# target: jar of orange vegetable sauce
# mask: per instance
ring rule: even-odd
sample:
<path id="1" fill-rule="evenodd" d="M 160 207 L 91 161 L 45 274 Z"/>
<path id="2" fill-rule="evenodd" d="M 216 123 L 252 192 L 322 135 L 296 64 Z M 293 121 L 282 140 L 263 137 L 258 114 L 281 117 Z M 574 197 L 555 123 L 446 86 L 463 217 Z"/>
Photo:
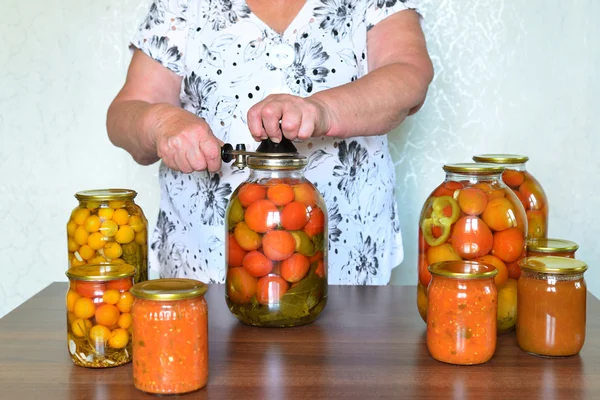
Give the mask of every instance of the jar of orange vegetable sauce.
<path id="1" fill-rule="evenodd" d="M 493 265 L 466 261 L 448 261 L 432 264 L 428 268 L 433 277 L 428 289 L 427 333 L 427 347 L 432 357 L 439 361 L 460 365 L 468 365 L 485 363 L 493 356 L 496 346 L 496 323 L 498 294 L 494 279 L 498 272 Z"/>
<path id="2" fill-rule="evenodd" d="M 503 332 L 512 329 L 516 322 L 517 296 L 517 279 L 520 273 L 517 261 L 525 256 L 526 233 L 527 225 L 525 212 L 522 204 L 511 189 L 502 182 L 503 166 L 477 163 L 449 164 L 442 167 L 446 173 L 445 180 L 429 195 L 422 209 L 419 222 L 419 238 L 417 304 L 420 315 L 426 321 L 427 307 L 427 286 L 432 278 L 427 266 L 438 262 L 468 260 L 492 264 L 498 271 L 495 280 L 498 291 L 498 331 Z"/>
<path id="3" fill-rule="evenodd" d="M 541 185 L 531 173 L 526 170 L 526 162 L 530 159 L 526 156 L 511 154 L 481 154 L 473 157 L 473 160 L 477 162 L 498 164 L 505 167 L 502 177 L 503 181 L 512 189 L 523 205 L 526 212 L 528 223 L 528 229 L 527 238 L 546 238 L 548 231 L 548 221 L 549 209 L 547 197 Z"/>
<path id="4" fill-rule="evenodd" d="M 548 256 L 544 257 L 529 257 L 521 260 L 522 274 L 518 282 L 518 307 L 516 332 L 519 347 L 530 354 L 547 357 L 561 357 L 574 355 L 579 353 L 585 341 L 586 327 L 586 301 L 587 289 L 583 274 L 587 269 L 587 265 L 582 261 L 564 257 Z"/>
<path id="5" fill-rule="evenodd" d="M 249 177 L 232 194 L 226 213 L 227 226 L 226 245 L 227 274 L 226 279 L 226 302 L 232 314 L 245 324 L 267 327 L 289 327 L 311 323 L 321 314 L 327 302 L 327 255 L 328 245 L 327 212 L 323 198 L 313 185 L 304 177 L 303 170 L 307 162 L 306 158 L 298 155 L 292 142 L 284 138 L 281 143 L 275 144 L 268 140 L 262 142 L 256 152 L 243 152 L 243 159 L 238 158 L 234 164 L 241 168 L 250 167 Z"/>
<path id="6" fill-rule="evenodd" d="M 169 278 L 148 281 L 135 284 L 131 291 L 135 299 L 132 309 L 133 321 L 133 375 L 135 387 L 143 392 L 158 394 L 179 394 L 195 391 L 205 386 L 208 379 L 208 309 L 204 296 L 208 287 L 200 281 L 178 278 Z"/>
<path id="7" fill-rule="evenodd" d="M 66 274 L 70 281 L 69 288 L 66 296 L 67 318 L 67 332 L 68 348 L 73 362 L 77 365 L 85 367 L 98 368 L 113 367 L 130 362 L 132 358 L 131 335 L 132 315 L 130 314 L 133 298 L 129 291 L 132 286 L 135 270 L 133 266 L 125 264 L 105 264 L 76 266 L 69 268 Z"/>
<path id="8" fill-rule="evenodd" d="M 575 254 L 579 247 L 577 243 L 568 240 L 548 238 L 550 239 L 530 239 L 527 243 L 527 257 L 559 256 L 560 257 L 575 258 Z"/>

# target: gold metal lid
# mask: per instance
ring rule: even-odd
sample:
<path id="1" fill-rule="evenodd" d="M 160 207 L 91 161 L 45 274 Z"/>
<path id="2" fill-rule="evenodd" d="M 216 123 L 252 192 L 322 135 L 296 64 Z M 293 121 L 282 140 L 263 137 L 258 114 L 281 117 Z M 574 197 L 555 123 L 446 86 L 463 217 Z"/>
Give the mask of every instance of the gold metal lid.
<path id="1" fill-rule="evenodd" d="M 447 164 L 443 166 L 443 170 L 446 172 L 462 174 L 469 175 L 491 175 L 503 173 L 504 167 L 498 165 L 482 163 L 456 163 L 454 164 Z"/>
<path id="2" fill-rule="evenodd" d="M 165 278 L 146 281 L 135 284 L 130 290 L 131 294 L 138 298 L 159 301 L 170 301 L 187 299 L 201 296 L 205 294 L 209 287 L 202 282 L 196 280 L 181 278 Z"/>
<path id="3" fill-rule="evenodd" d="M 121 279 L 133 276 L 136 270 L 134 266 L 127 264 L 117 264 L 103 263 L 105 264 L 89 265 L 83 265 L 71 267 L 66 271 L 65 275 L 71 279 L 85 281 L 105 281 Z"/>
<path id="4" fill-rule="evenodd" d="M 90 190 L 80 191 L 75 194 L 75 197 L 79 200 L 97 200 L 95 201 L 104 200 L 132 200 L 137 196 L 137 192 L 133 190 L 127 189 L 98 189 L 94 190 Z"/>
<path id="5" fill-rule="evenodd" d="M 567 275 L 581 273 L 585 272 L 588 268 L 587 264 L 580 260 L 565 257 L 551 256 L 545 256 L 543 257 L 527 257 L 519 261 L 519 265 L 521 269 L 535 272 L 559 274 Z"/>
<path id="6" fill-rule="evenodd" d="M 489 264 L 471 261 L 442 261 L 444 262 L 439 262 L 429 265 L 428 269 L 432 274 L 449 278 L 470 279 L 492 278 L 499 272 L 493 265 Z"/>
<path id="7" fill-rule="evenodd" d="M 481 154 L 471 157 L 476 162 L 488 163 L 497 164 L 521 164 L 526 162 L 529 160 L 528 156 L 513 154 Z"/>
<path id="8" fill-rule="evenodd" d="M 303 156 L 286 154 L 267 154 L 264 156 L 259 156 L 253 155 L 247 157 L 247 166 L 254 169 L 263 170 L 291 170 L 304 168 L 307 164 L 307 158 Z"/>
<path id="9" fill-rule="evenodd" d="M 527 249 L 533 251 L 546 253 L 559 252 L 574 252 L 580 248 L 578 244 L 572 241 L 560 239 L 547 238 L 539 238 L 537 239 L 529 239 L 527 243 Z"/>

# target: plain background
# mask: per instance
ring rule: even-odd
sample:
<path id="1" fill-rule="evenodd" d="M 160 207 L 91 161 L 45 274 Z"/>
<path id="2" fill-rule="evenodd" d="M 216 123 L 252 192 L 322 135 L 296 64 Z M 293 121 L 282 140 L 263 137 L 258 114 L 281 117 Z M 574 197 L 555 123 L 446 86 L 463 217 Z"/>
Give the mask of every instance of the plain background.
<path id="1" fill-rule="evenodd" d="M 530 157 L 528 168 L 544 187 L 550 202 L 550 236 L 574 240 L 581 245 L 577 257 L 591 264 L 586 276 L 591 291 L 600 296 L 600 273 L 597 268 L 600 209 L 597 112 L 600 101 L 600 83 L 597 70 L 600 65 L 600 1 L 590 0 L 560 1 L 556 0 L 423 0 L 424 27 L 436 72 L 425 107 L 390 135 L 391 149 L 397 168 L 397 191 L 404 236 L 405 260 L 394 272 L 392 284 L 416 284 L 416 236 L 419 210 L 430 191 L 444 179 L 442 164 L 469 161 L 472 155 L 485 152 L 523 153 Z M 3 0 L 0 16 L 0 206 L 0 317 L 53 281 L 63 280 L 67 261 L 65 223 L 76 202 L 72 195 L 78 190 L 108 187 L 126 187 L 139 191 L 138 201 L 152 225 L 156 219 L 158 201 L 157 166 L 140 167 L 124 152 L 111 146 L 105 132 L 106 109 L 122 84 L 130 56 L 127 43 L 150 4 L 147 0 L 98 0 L 90 3 L 72 0 Z"/>

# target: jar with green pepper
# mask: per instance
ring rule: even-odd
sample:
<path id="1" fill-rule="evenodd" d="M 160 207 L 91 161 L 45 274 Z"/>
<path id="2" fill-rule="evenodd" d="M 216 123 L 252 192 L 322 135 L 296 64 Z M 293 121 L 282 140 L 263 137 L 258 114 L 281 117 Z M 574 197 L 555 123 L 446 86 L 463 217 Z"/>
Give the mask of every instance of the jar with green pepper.
<path id="1" fill-rule="evenodd" d="M 524 207 L 512 190 L 502 180 L 503 166 L 479 163 L 444 164 L 445 179 L 427 198 L 421 212 L 419 222 L 419 238 L 417 304 L 420 315 L 426 322 L 427 314 L 427 287 L 432 279 L 428 267 L 435 262 L 469 260 L 492 265 L 499 271 L 494 279 L 498 290 L 498 331 L 505 331 L 514 327 L 516 320 L 516 281 L 521 273 L 517 262 L 525 256 L 527 223 Z"/>

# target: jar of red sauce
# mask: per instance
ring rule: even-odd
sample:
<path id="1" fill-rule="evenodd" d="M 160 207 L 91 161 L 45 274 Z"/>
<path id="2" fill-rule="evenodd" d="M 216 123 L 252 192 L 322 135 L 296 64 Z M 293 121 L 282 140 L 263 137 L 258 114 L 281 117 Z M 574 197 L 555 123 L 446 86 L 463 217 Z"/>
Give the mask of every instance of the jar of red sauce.
<path id="1" fill-rule="evenodd" d="M 557 256 L 562 257 L 575 258 L 575 254 L 579 247 L 577 243 L 568 240 L 558 239 L 530 239 L 527 243 L 527 257 Z"/>
<path id="2" fill-rule="evenodd" d="M 529 257 L 520 261 L 522 274 L 518 282 L 518 303 L 516 333 L 519 347 L 526 352 L 534 355 L 548 357 L 562 357 L 578 354 L 584 344 L 586 329 L 586 303 L 587 287 L 583 276 L 588 267 L 585 262 L 565 257 L 547 256 L 545 257 Z"/>
<path id="3" fill-rule="evenodd" d="M 442 362 L 459 365 L 469 365 L 485 363 L 493 356 L 496 347 L 497 309 L 498 293 L 493 279 L 498 272 L 495 267 L 489 264 L 467 261 L 448 261 L 433 264 L 428 267 L 433 277 L 428 287 L 427 332 L 426 336 L 428 350 L 433 358 Z"/>
<path id="4" fill-rule="evenodd" d="M 208 287 L 202 282 L 189 279 L 170 278 L 154 280 L 138 283 L 131 288 L 131 292 L 135 298 L 132 309 L 133 321 L 133 375 L 135 387 L 144 392 L 158 394 L 179 394 L 195 391 L 205 386 L 208 379 L 208 309 L 204 295 Z"/>

